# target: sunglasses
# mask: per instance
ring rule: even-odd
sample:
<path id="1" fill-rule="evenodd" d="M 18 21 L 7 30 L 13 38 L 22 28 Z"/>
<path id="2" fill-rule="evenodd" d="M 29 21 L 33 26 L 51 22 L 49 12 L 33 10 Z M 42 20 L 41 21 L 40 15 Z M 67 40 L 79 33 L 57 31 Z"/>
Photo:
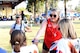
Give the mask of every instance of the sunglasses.
<path id="1" fill-rule="evenodd" d="M 15 18 L 19 18 L 21 17 L 17 17 Z"/>
<path id="2" fill-rule="evenodd" d="M 50 17 L 54 16 L 55 19 L 57 15 L 53 14 L 55 15 L 50 14 Z"/>

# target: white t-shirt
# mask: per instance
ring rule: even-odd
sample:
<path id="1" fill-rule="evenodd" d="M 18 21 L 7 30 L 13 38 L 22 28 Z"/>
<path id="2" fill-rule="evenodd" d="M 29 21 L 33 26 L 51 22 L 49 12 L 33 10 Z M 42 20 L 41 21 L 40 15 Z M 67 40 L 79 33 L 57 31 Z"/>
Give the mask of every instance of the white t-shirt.
<path id="1" fill-rule="evenodd" d="M 34 44 L 27 46 L 22 46 L 20 49 L 20 53 L 39 53 L 39 51 L 36 45 Z M 13 50 L 12 53 L 15 53 Z"/>
<path id="2" fill-rule="evenodd" d="M 57 42 L 55 42 L 55 44 L 52 45 L 52 46 L 50 47 L 50 51 L 53 50 L 55 47 L 57 51 L 56 53 L 59 53 L 60 50 L 62 53 L 71 53 L 70 48 L 68 45 L 69 43 L 68 39 L 63 39 L 63 38 L 57 41 Z M 57 48 L 56 48 L 57 47 Z"/>
<path id="3" fill-rule="evenodd" d="M 29 26 L 27 24 L 23 23 L 22 22 L 22 26 L 21 24 L 16 24 L 14 23 L 11 27 L 11 29 L 18 30 L 20 30 L 20 26 L 21 28 L 21 29 L 24 33 L 25 31 L 25 29 L 24 31 L 25 27 Z M 15 27 L 15 28 L 14 29 L 14 27 Z"/>
<path id="4" fill-rule="evenodd" d="M 50 52 L 51 51 L 55 48 L 57 47 L 56 51 L 57 49 L 57 53 L 60 51 L 63 53 L 71 53 L 71 52 L 70 48 L 71 50 L 70 46 L 74 46 L 75 47 L 75 45 L 78 45 L 79 47 L 79 43 L 78 43 L 80 40 L 78 39 L 73 39 L 75 40 L 69 39 L 65 39 L 64 38 L 60 39 L 57 43 L 56 41 L 57 44 L 53 44 L 50 48 Z M 75 48 L 76 50 L 77 53 L 79 53 L 79 49 Z M 77 41 L 78 41 L 78 42 L 77 43 Z M 74 48 L 73 48 L 73 49 L 74 49 Z"/>

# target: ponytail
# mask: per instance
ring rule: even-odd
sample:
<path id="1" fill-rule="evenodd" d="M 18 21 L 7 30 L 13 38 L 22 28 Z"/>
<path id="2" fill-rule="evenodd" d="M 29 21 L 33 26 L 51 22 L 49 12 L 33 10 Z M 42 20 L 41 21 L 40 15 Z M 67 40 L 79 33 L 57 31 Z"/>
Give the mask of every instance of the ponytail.
<path id="1" fill-rule="evenodd" d="M 14 52 L 20 52 L 20 43 L 17 41 L 16 40 L 14 47 Z"/>
<path id="2" fill-rule="evenodd" d="M 11 40 L 10 40 L 12 48 L 15 50 L 13 51 L 17 53 L 20 52 L 20 47 L 22 46 L 26 46 L 26 37 L 24 33 L 20 30 L 14 30 L 11 35 Z"/>

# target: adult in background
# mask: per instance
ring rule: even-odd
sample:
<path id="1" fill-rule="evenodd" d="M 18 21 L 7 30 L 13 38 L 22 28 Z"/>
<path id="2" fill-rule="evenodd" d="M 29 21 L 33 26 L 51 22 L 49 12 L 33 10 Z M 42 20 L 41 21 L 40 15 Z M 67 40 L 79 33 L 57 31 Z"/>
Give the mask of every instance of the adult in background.
<path id="1" fill-rule="evenodd" d="M 30 26 L 29 28 L 28 25 L 22 22 L 22 18 L 21 15 L 16 15 L 16 22 L 12 25 L 9 33 L 11 34 L 14 30 L 20 30 L 25 33 L 26 31 L 30 32 L 31 30 Z"/>

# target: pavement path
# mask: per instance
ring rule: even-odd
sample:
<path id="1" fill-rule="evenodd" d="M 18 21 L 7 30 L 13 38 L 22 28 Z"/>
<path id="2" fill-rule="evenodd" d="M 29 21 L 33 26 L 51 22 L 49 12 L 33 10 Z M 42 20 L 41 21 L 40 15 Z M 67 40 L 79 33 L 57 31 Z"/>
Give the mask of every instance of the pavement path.
<path id="1" fill-rule="evenodd" d="M 14 21 L 0 21 L 0 27 L 9 27 L 14 23 L 16 22 Z"/>

